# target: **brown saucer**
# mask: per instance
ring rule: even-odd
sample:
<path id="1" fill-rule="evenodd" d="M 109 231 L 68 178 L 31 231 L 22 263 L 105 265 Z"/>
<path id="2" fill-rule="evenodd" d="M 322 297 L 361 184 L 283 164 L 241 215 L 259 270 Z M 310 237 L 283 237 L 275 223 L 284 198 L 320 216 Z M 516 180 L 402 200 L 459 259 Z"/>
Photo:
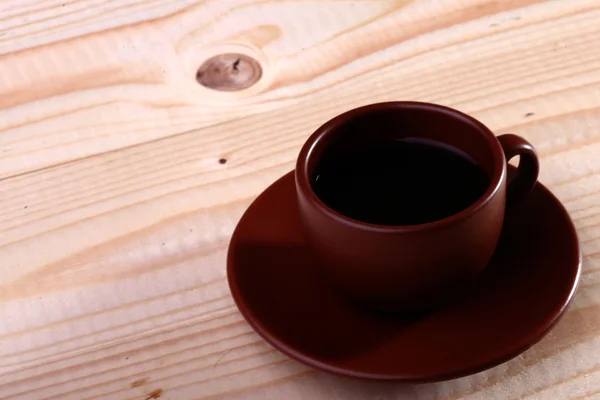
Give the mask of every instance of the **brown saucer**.
<path id="1" fill-rule="evenodd" d="M 303 237 L 297 207 L 293 173 L 289 173 L 277 181 L 256 199 L 239 222 L 231 240 L 228 257 L 228 278 L 231 292 L 240 311 L 252 327 L 270 344 L 287 355 L 313 367 L 337 374 L 360 378 L 416 382 L 445 380 L 478 372 L 513 358 L 541 339 L 554 325 L 572 300 L 580 276 L 581 258 L 577 236 L 568 214 L 560 203 L 545 187 L 538 183 L 531 195 L 507 220 L 496 254 L 473 290 L 456 302 L 419 319 L 410 321 L 367 313 L 346 303 L 331 290 L 316 267 Z"/>

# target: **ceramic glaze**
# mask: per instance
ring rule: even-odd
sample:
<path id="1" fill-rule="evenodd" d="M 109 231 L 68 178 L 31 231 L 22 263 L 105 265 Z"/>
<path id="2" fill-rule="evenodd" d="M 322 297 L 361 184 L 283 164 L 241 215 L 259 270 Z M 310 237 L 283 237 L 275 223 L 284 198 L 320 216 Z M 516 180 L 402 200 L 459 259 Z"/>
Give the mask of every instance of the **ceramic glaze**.
<path id="1" fill-rule="evenodd" d="M 349 111 L 327 122 L 308 138 L 299 154 L 295 171 L 296 188 L 302 228 L 313 253 L 330 284 L 342 295 L 354 303 L 372 310 L 410 314 L 429 310 L 448 301 L 468 288 L 489 262 L 493 254 L 502 230 L 507 202 L 511 208 L 524 199 L 536 183 L 538 172 L 538 160 L 534 149 L 527 141 L 515 135 L 503 135 L 496 138 L 492 132 L 477 120 L 456 110 L 434 104 L 411 102 L 392 102 L 369 105 Z M 400 140 L 408 137 L 437 142 L 439 146 L 450 147 L 468 156 L 490 178 L 487 190 L 473 204 L 461 211 L 445 218 L 422 224 L 405 226 L 392 226 L 371 224 L 348 217 L 327 206 L 316 194 L 311 184 L 322 160 L 358 151 L 378 142 Z M 516 155 L 521 156 L 516 176 L 507 187 L 506 160 Z M 448 191 L 461 189 L 461 185 L 447 186 Z M 430 177 L 430 185 L 437 181 Z"/>

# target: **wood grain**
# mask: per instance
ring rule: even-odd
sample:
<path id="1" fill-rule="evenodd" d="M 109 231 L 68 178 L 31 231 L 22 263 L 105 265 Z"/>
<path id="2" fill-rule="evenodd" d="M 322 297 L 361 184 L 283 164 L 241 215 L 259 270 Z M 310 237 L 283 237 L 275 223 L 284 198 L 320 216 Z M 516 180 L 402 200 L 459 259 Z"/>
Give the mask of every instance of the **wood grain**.
<path id="1" fill-rule="evenodd" d="M 553 399 L 600 398 L 600 78 L 600 3 L 596 0 L 545 1 L 539 0 L 405 0 L 343 1 L 209 0 L 205 1 L 139 0 L 106 1 L 2 0 L 0 12 L 0 321 L 0 398 L 13 399 L 379 399 Z M 551 334 L 520 357 L 483 373 L 449 382 L 416 386 L 357 382 L 313 371 L 275 351 L 250 330 L 233 305 L 225 279 L 225 255 L 229 238 L 242 212 L 265 187 L 291 168 L 302 141 L 320 124 L 344 110 L 367 103 L 402 99 L 433 101 L 471 113 L 499 133 L 511 131 L 526 137 L 538 148 L 542 164 L 541 179 L 565 204 L 576 223 L 584 251 L 583 281 L 572 308 Z M 196 70 L 214 54 L 243 53 L 260 62 L 264 73 L 256 85 L 238 92 L 215 92 L 196 84 Z"/>

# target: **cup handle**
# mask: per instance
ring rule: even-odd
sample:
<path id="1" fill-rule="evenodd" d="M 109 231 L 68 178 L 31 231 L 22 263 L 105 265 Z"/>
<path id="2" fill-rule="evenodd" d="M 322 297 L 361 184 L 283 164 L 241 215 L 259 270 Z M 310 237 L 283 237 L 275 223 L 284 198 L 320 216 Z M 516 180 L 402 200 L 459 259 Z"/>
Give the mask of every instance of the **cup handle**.
<path id="1" fill-rule="evenodd" d="M 504 152 L 507 163 L 514 156 L 520 156 L 519 164 L 516 176 L 507 183 L 507 192 L 506 207 L 508 212 L 522 202 L 534 187 L 537 181 L 539 172 L 539 163 L 536 151 L 531 144 L 521 137 L 513 134 L 505 134 L 497 137 L 498 140 Z"/>

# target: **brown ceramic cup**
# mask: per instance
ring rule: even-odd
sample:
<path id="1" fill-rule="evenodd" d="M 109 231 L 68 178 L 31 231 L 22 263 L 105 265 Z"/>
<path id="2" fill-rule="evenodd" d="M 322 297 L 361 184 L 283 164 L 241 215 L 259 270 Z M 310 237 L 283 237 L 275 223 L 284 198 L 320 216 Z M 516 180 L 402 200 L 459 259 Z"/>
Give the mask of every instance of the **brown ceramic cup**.
<path id="1" fill-rule="evenodd" d="M 332 119 L 316 130 L 303 146 L 297 161 L 295 176 L 298 203 L 305 235 L 325 275 L 338 292 L 357 304 L 380 311 L 412 313 L 425 311 L 440 305 L 459 293 L 475 279 L 490 261 L 499 240 L 505 216 L 505 210 L 515 206 L 525 198 L 537 181 L 539 166 L 534 148 L 523 138 L 510 134 L 497 137 L 483 124 L 471 117 L 460 112 L 440 105 L 412 102 L 390 102 L 365 106 L 347 112 Z M 482 196 L 467 208 L 446 218 L 418 225 L 402 226 L 375 225 L 350 218 L 331 209 L 318 198 L 312 187 L 316 167 L 323 155 L 355 149 L 374 141 L 399 139 L 404 137 L 417 137 L 436 141 L 456 148 L 467 154 L 488 176 L 490 185 Z M 507 183 L 507 160 L 520 155 L 517 174 Z"/>

